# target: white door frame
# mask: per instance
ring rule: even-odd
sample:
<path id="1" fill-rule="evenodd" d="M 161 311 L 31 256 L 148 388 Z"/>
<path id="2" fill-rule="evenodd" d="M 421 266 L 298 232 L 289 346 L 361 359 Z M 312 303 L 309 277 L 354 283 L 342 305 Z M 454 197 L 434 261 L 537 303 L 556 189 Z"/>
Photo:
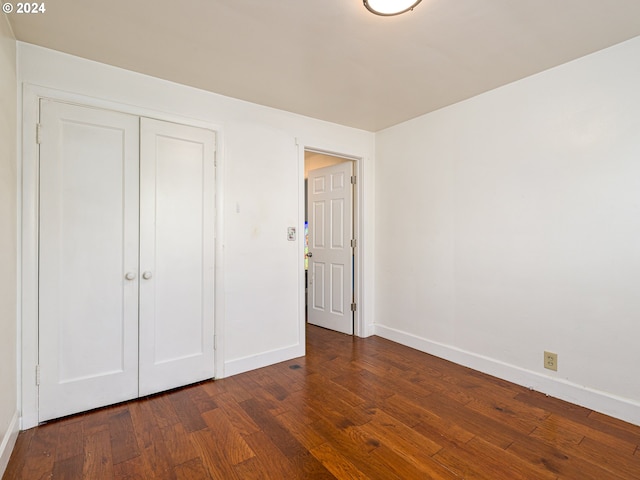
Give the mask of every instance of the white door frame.
<path id="1" fill-rule="evenodd" d="M 300 344 L 305 346 L 305 282 L 304 259 L 304 237 L 305 205 L 304 172 L 305 152 L 310 152 L 343 158 L 354 162 L 353 172 L 357 179 L 353 193 L 353 235 L 357 242 L 354 257 L 354 277 L 353 297 L 357 306 L 354 315 L 354 336 L 363 337 L 367 336 L 362 310 L 364 305 L 362 291 L 362 275 L 363 255 L 365 240 L 363 236 L 364 229 L 362 224 L 363 218 L 362 212 L 363 198 L 363 188 L 364 156 L 342 152 L 337 149 L 333 149 L 310 144 L 297 140 L 299 151 L 299 224 L 300 239 L 299 246 L 299 287 L 299 300 Z"/>
<path id="2" fill-rule="evenodd" d="M 18 199 L 19 205 L 18 231 L 22 233 L 18 246 L 20 259 L 18 275 L 19 287 L 18 316 L 21 320 L 18 326 L 19 349 L 18 354 L 19 375 L 18 398 L 21 414 L 20 430 L 24 430 L 38 425 L 38 388 L 36 384 L 36 368 L 38 364 L 38 235 L 39 148 L 36 142 L 40 98 L 44 98 L 91 107 L 110 110 L 213 130 L 217 136 L 215 193 L 216 197 L 215 248 L 215 319 L 214 328 L 216 345 L 215 358 L 215 378 L 224 378 L 224 353 L 223 349 L 224 317 L 224 281 L 222 241 L 224 237 L 223 223 L 224 134 L 221 125 L 137 106 L 119 103 L 25 83 L 21 93 L 21 116 L 18 127 L 22 141 L 18 143 L 18 156 L 22 175 L 21 192 Z"/>

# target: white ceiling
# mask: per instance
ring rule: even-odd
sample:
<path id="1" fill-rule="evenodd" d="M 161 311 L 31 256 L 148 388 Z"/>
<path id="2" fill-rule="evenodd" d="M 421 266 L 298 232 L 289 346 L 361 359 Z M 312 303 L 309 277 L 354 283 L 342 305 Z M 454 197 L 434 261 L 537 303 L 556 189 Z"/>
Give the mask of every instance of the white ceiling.
<path id="1" fill-rule="evenodd" d="M 374 132 L 409 119 L 640 35 L 640 0 L 423 0 L 414 11 L 395 17 L 377 17 L 368 12 L 359 0 L 48 0 L 45 14 L 8 14 L 16 39 L 252 102 Z"/>

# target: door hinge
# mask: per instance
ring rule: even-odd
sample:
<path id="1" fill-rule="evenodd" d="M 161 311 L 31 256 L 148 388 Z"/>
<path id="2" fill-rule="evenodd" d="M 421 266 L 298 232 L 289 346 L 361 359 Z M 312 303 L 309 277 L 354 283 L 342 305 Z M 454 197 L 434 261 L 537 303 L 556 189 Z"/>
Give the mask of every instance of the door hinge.
<path id="1" fill-rule="evenodd" d="M 351 306 L 351 311 L 354 312 L 355 312 L 357 307 L 356 303 L 352 303 Z"/>
<path id="2" fill-rule="evenodd" d="M 36 126 L 36 142 L 37 144 L 41 144 L 41 137 L 42 125 L 38 123 Z"/>
<path id="3" fill-rule="evenodd" d="M 351 177 L 351 184 L 354 184 L 355 186 L 356 182 L 356 177 L 357 176 L 353 175 Z"/>
<path id="4" fill-rule="evenodd" d="M 40 366 L 38 365 L 36 365 L 36 386 L 39 386 L 40 384 Z"/>
<path id="5" fill-rule="evenodd" d="M 356 239 L 352 239 L 351 242 L 351 246 L 352 248 L 356 248 L 357 244 L 357 240 Z"/>

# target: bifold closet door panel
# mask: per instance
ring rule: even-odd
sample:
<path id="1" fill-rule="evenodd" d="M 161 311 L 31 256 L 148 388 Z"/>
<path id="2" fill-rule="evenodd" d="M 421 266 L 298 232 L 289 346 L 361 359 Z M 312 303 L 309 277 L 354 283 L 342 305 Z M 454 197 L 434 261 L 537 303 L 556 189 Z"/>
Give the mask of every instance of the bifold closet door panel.
<path id="1" fill-rule="evenodd" d="M 39 223 L 39 420 L 42 421 L 138 397 L 138 253 L 139 120 L 136 116 L 42 100 L 41 105 Z"/>
<path id="2" fill-rule="evenodd" d="M 214 264 L 215 186 L 214 159 L 215 135 L 213 131 L 144 118 L 141 118 L 141 177 L 140 192 L 141 212 L 140 235 L 140 396 L 211 378 L 214 373 Z"/>

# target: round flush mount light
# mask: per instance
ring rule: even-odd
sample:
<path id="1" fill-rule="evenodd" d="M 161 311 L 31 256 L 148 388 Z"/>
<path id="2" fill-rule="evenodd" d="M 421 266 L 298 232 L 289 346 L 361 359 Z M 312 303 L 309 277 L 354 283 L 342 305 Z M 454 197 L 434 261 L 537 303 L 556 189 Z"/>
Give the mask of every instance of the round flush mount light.
<path id="1" fill-rule="evenodd" d="M 421 2 L 421 0 L 363 0 L 364 5 L 368 10 L 377 15 L 386 16 L 391 16 L 400 14 L 411 10 Z"/>

